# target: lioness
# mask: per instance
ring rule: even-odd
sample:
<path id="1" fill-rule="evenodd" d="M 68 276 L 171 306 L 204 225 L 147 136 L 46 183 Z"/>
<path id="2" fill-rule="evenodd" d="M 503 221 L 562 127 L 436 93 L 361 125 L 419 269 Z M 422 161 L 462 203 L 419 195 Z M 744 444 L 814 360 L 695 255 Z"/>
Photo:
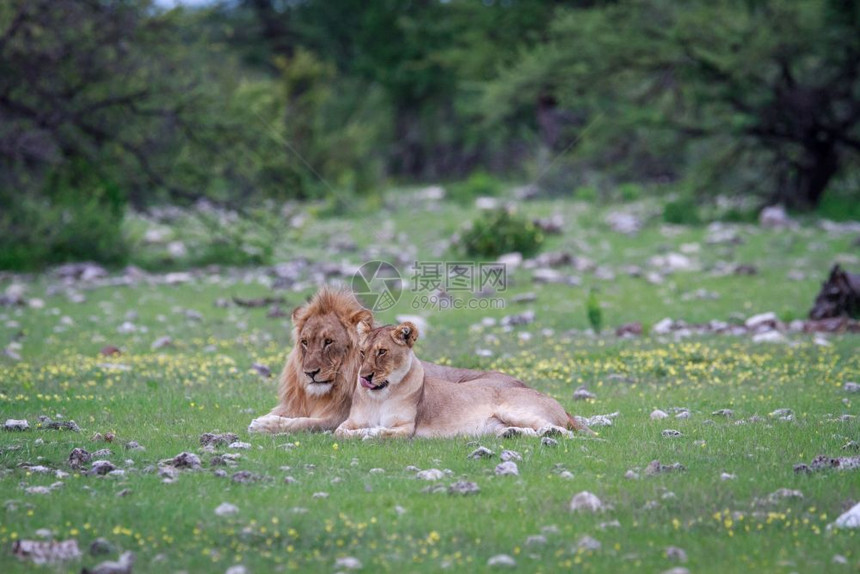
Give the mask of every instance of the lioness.
<path id="1" fill-rule="evenodd" d="M 415 357 L 413 346 L 419 334 L 414 324 L 406 322 L 395 327 L 385 326 L 372 330 L 362 344 L 360 376 L 348 419 L 335 430 L 335 435 L 343 437 L 443 437 L 492 434 L 504 437 L 519 435 L 570 434 L 568 428 L 592 432 L 586 426 L 573 419 L 557 401 L 531 388 L 500 385 L 491 380 L 477 379 L 458 385 L 427 375 L 423 364 Z"/>
<path id="2" fill-rule="evenodd" d="M 373 328 L 371 312 L 361 306 L 351 292 L 324 288 L 314 295 L 308 303 L 295 309 L 292 314 L 294 347 L 289 354 L 280 378 L 279 403 L 270 413 L 253 420 L 248 431 L 275 433 L 310 430 L 315 431 L 333 430 L 348 417 L 360 365 L 359 348 L 359 330 L 368 331 Z M 425 369 L 436 377 L 456 382 L 487 378 L 496 385 L 523 386 L 517 379 L 501 373 L 474 371 L 424 363 Z"/>

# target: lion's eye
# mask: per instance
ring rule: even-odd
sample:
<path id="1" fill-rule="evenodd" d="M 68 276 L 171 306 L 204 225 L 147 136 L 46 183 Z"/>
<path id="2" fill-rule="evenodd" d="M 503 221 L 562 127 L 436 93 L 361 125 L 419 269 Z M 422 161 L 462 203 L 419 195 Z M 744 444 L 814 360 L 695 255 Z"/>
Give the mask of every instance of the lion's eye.
<path id="1" fill-rule="evenodd" d="M 386 351 L 386 349 L 379 349 L 377 352 L 377 356 L 381 356 L 385 355 Z"/>
<path id="2" fill-rule="evenodd" d="M 305 339 L 303 339 L 301 340 L 301 344 L 303 347 L 307 347 L 308 343 L 309 342 Z"/>
<path id="3" fill-rule="evenodd" d="M 332 344 L 333 342 L 332 340 L 327 338 L 327 339 L 324 340 L 324 346 L 328 346 Z"/>

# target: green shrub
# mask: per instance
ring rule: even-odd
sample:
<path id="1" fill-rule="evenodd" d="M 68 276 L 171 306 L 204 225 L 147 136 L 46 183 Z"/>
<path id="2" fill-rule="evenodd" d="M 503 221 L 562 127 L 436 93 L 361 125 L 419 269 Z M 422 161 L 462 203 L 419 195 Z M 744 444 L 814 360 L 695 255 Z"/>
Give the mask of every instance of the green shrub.
<path id="1" fill-rule="evenodd" d="M 589 186 L 582 186 L 577 188 L 574 192 L 574 198 L 581 201 L 592 202 L 596 201 L 598 197 L 598 193 L 595 187 Z"/>
<path id="2" fill-rule="evenodd" d="M 703 221 L 699 213 L 699 207 L 695 200 L 691 197 L 683 197 L 666 203 L 663 210 L 663 220 L 667 223 L 685 225 L 701 225 Z"/>
<path id="3" fill-rule="evenodd" d="M 589 293 L 586 303 L 588 321 L 595 333 L 600 333 L 603 326 L 603 312 L 596 294 L 596 290 L 592 289 Z"/>
<path id="4" fill-rule="evenodd" d="M 544 239 L 542 234 L 529 219 L 517 215 L 505 209 L 500 209 L 482 213 L 479 217 L 472 221 L 470 226 L 463 232 L 460 242 L 460 246 L 466 255 L 482 258 L 494 258 L 506 253 L 518 252 L 525 256 L 531 255 L 538 251 Z"/>
<path id="5" fill-rule="evenodd" d="M 641 198 L 644 194 L 644 190 L 642 186 L 636 183 L 625 183 L 618 186 L 617 190 L 621 200 L 626 202 L 635 201 Z"/>
<path id="6" fill-rule="evenodd" d="M 466 180 L 449 185 L 449 197 L 453 200 L 464 204 L 468 204 L 472 202 L 477 198 L 483 196 L 495 196 L 499 194 L 502 188 L 501 183 L 491 175 L 483 171 L 475 171 Z"/>
<path id="7" fill-rule="evenodd" d="M 123 223 L 126 204 L 124 196 L 117 186 L 100 179 L 86 164 L 73 162 L 49 177 L 44 190 L 39 194 L 19 195 L 10 189 L 0 193 L 0 268 L 14 270 L 32 270 L 63 262 L 88 260 L 110 265 L 120 265 L 127 261 L 129 250 L 123 232 Z"/>

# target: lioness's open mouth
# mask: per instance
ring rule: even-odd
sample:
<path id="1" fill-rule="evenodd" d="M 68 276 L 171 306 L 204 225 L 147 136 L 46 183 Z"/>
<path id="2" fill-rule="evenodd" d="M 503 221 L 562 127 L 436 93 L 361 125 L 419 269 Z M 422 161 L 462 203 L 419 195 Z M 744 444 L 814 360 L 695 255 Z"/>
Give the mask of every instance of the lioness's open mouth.
<path id="1" fill-rule="evenodd" d="M 389 383 L 387 380 L 380 382 L 382 383 L 376 384 L 372 383 L 370 379 L 363 377 L 360 377 L 360 381 L 363 387 L 373 391 L 383 389 L 387 387 Z"/>

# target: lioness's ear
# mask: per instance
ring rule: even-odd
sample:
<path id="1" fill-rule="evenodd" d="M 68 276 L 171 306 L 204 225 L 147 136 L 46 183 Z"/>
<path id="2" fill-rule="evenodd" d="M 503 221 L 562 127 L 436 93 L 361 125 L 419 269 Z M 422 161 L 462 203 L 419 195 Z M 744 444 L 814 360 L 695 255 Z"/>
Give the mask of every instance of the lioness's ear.
<path id="1" fill-rule="evenodd" d="M 419 335 L 417 327 L 412 322 L 405 322 L 392 329 L 391 334 L 392 339 L 398 344 L 407 346 L 411 348 L 413 346 Z"/>

